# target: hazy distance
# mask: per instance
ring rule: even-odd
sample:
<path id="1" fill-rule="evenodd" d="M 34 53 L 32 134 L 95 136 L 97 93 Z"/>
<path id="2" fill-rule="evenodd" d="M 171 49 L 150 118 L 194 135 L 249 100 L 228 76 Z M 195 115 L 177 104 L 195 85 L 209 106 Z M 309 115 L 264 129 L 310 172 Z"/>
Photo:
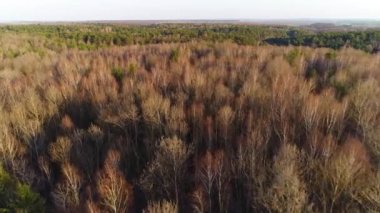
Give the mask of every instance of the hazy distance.
<path id="1" fill-rule="evenodd" d="M 367 21 L 380 20 L 380 14 L 378 10 L 380 7 L 380 1 L 376 0 L 307 0 L 268 0 L 264 1 L 252 0 L 237 0 L 233 1 L 219 0 L 195 0 L 191 1 L 177 0 L 138 0 L 140 1 L 130 0 L 36 0 L 32 1 L 26 0 L 15 0 L 11 1 L 2 1 L 0 8 L 0 22 L 9 22 L 32 21 L 46 22 L 53 21 L 83 21 L 106 20 L 236 20 L 254 20 L 258 21 L 273 20 L 299 20 L 304 21 L 317 19 L 330 20 L 358 20 Z"/>

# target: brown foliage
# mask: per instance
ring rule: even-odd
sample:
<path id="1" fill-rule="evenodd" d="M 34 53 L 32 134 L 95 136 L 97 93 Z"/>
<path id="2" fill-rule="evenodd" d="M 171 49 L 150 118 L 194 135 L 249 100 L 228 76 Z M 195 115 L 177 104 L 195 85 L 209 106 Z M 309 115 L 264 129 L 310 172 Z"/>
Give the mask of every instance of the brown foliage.
<path id="1" fill-rule="evenodd" d="M 149 203 L 147 208 L 142 212 L 147 213 L 163 213 L 161 212 L 170 213 L 177 213 L 179 212 L 177 206 L 173 203 L 166 201 L 163 201 L 159 202 Z"/>
<path id="2" fill-rule="evenodd" d="M 67 115 L 66 115 L 62 118 L 61 122 L 60 127 L 61 125 L 61 129 L 65 131 L 69 131 L 73 129 L 75 126 L 73 122 L 69 116 Z"/>
<path id="3" fill-rule="evenodd" d="M 123 175 L 118 168 L 119 167 L 120 155 L 116 150 L 112 150 L 107 153 L 104 168 L 100 172 L 97 181 L 97 188 L 101 201 L 101 206 L 104 206 L 105 211 L 114 212 L 127 212 L 131 210 L 133 197 L 132 186 L 128 183 Z"/>
<path id="4" fill-rule="evenodd" d="M 261 212 L 265 211 L 286 212 L 313 211 L 317 212 L 358 210 L 379 211 L 379 201 L 380 119 L 378 57 L 349 49 L 337 51 L 335 59 L 326 59 L 327 49 L 260 46 L 244 46 L 227 43 L 212 44 L 194 43 L 117 47 L 88 51 L 68 50 L 61 52 L 46 51 L 45 57 L 29 54 L 13 59 L 0 59 L 0 158 L 5 168 L 19 179 L 31 184 L 51 203 L 53 210 L 98 212 L 102 211 L 125 212 L 130 211 L 163 212 L 176 212 L 192 208 L 196 212 Z M 294 60 L 286 57 L 292 51 L 300 52 Z M 120 70 L 119 76 L 111 70 Z"/>

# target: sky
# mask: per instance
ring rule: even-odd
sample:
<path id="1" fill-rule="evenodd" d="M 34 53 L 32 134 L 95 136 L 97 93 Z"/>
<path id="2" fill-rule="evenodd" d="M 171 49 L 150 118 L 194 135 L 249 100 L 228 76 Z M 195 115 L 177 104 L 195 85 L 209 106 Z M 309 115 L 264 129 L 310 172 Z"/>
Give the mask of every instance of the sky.
<path id="1" fill-rule="evenodd" d="M 97 20 L 144 20 L 199 19 L 322 19 L 375 19 L 380 20 L 380 0 L 260 0 L 153 0 L 0 0 L 0 21 L 74 21 Z"/>

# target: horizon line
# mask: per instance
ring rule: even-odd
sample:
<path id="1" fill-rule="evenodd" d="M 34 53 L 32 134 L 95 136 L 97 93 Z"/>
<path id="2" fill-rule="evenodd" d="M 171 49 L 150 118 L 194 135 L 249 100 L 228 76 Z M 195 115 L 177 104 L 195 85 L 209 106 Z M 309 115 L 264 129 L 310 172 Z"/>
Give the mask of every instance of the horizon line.
<path id="1" fill-rule="evenodd" d="M 0 23 L 4 23 L 25 22 L 39 22 L 43 23 L 56 22 L 101 22 L 112 21 L 110 22 L 117 21 L 177 21 L 175 22 L 182 21 L 198 21 L 196 22 L 203 21 L 316 21 L 320 20 L 333 21 L 379 21 L 380 23 L 380 18 L 326 18 L 323 17 L 319 18 L 203 18 L 199 19 L 195 18 L 188 18 L 176 19 L 172 18 L 152 19 L 88 19 L 66 20 L 62 19 L 58 20 L 0 20 Z"/>

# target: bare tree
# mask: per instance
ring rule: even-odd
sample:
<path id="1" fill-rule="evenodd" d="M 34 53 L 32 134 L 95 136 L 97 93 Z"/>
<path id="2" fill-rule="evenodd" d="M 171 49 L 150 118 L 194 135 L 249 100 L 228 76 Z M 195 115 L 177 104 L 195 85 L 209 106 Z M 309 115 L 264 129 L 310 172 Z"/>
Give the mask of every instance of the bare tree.
<path id="1" fill-rule="evenodd" d="M 130 209 L 132 196 L 132 188 L 118 168 L 120 159 L 120 155 L 118 151 L 114 150 L 110 150 L 107 154 L 104 167 L 100 172 L 98 176 L 97 186 L 98 192 L 102 200 L 101 204 L 108 210 L 115 213 L 122 212 L 126 212 Z"/>
<path id="2" fill-rule="evenodd" d="M 272 184 L 268 190 L 266 196 L 266 204 L 267 208 L 271 211 L 280 212 L 302 212 L 305 210 L 306 202 L 307 198 L 306 187 L 301 178 L 300 175 L 301 174 L 299 165 L 298 165 L 300 154 L 296 147 L 292 145 L 284 144 L 281 149 L 275 160 L 273 167 L 273 171 L 274 179 Z"/>
<path id="3" fill-rule="evenodd" d="M 199 167 L 196 172 L 197 177 L 207 195 L 207 199 L 208 203 L 207 204 L 208 208 L 208 212 L 212 212 L 213 204 L 212 199 L 213 193 L 213 189 L 215 184 L 216 178 L 216 173 L 213 160 L 214 160 L 212 154 L 209 150 L 201 159 L 199 163 L 200 163 Z"/>
<path id="4" fill-rule="evenodd" d="M 158 202 L 151 202 L 149 203 L 147 208 L 142 212 L 146 213 L 178 213 L 179 211 L 177 205 L 171 202 L 165 201 L 160 201 Z"/>
<path id="5" fill-rule="evenodd" d="M 62 170 L 63 176 L 61 181 L 57 185 L 53 191 L 52 194 L 53 199 L 56 205 L 64 209 L 64 210 L 75 209 L 80 205 L 80 191 L 83 181 L 81 176 L 78 170 L 72 165 L 68 163 L 64 163 L 62 166 Z"/>
<path id="6" fill-rule="evenodd" d="M 191 152 L 184 142 L 176 137 L 170 138 L 162 139 L 157 149 L 155 158 L 149 165 L 145 172 L 141 181 L 144 188 L 147 192 L 151 192 L 152 196 L 155 197 L 155 195 L 159 197 L 173 198 L 173 194 L 177 205 L 179 204 L 182 187 L 181 183 L 184 183 L 185 171 L 184 164 L 188 157 Z"/>

